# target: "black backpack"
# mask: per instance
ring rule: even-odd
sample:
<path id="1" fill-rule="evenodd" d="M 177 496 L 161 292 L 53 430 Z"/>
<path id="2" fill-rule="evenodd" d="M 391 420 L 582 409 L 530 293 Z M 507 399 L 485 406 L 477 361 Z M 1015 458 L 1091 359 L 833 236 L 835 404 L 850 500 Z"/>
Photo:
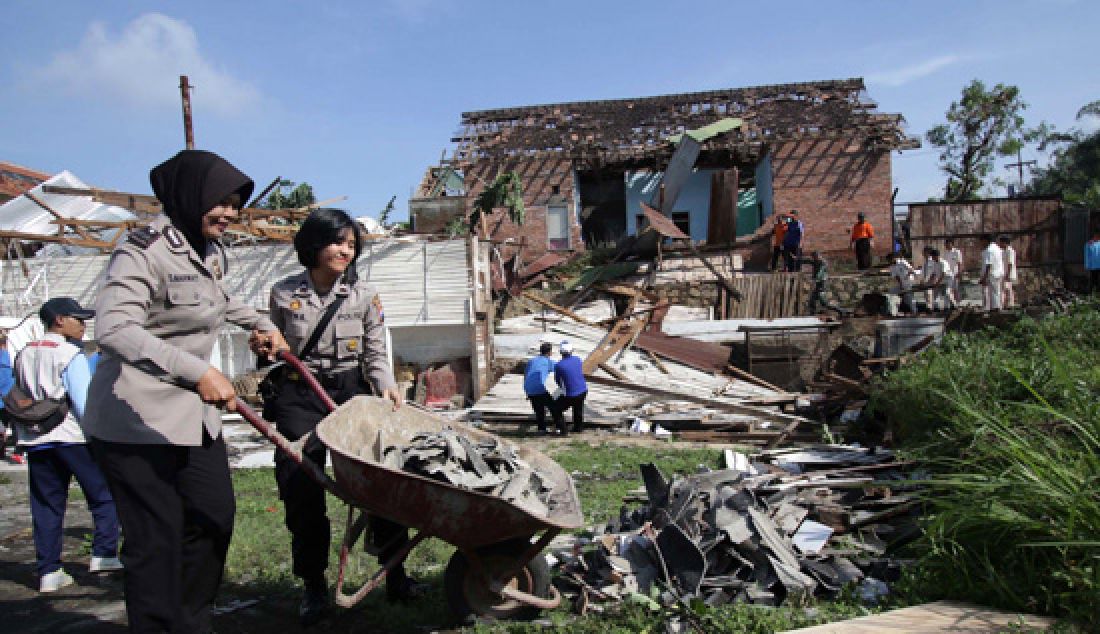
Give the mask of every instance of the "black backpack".
<path id="1" fill-rule="evenodd" d="M 11 388 L 8 394 L 3 397 L 4 410 L 8 419 L 23 426 L 26 430 L 33 434 L 39 435 L 47 433 L 64 421 L 69 411 L 69 404 L 67 396 L 57 399 L 53 398 L 35 399 L 23 388 L 17 384 Z"/>

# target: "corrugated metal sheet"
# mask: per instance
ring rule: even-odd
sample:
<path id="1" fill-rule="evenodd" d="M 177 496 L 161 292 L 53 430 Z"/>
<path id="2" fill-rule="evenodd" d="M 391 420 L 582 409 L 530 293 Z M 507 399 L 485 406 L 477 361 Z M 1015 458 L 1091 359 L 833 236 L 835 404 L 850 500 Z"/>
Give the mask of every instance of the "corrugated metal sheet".
<path id="1" fill-rule="evenodd" d="M 36 197 L 62 216 L 75 219 L 118 220 L 125 220 L 133 218 L 133 214 L 126 209 L 96 202 L 89 196 L 75 196 L 45 193 L 42 186 L 49 185 L 85 189 L 90 187 L 70 172 L 63 171 L 29 191 Z M 52 223 L 54 216 L 25 196 L 19 196 L 0 206 L 0 229 L 30 233 L 53 234 L 57 232 L 58 225 Z M 61 249 L 69 249 L 69 253 L 74 252 L 74 247 L 57 246 Z"/>

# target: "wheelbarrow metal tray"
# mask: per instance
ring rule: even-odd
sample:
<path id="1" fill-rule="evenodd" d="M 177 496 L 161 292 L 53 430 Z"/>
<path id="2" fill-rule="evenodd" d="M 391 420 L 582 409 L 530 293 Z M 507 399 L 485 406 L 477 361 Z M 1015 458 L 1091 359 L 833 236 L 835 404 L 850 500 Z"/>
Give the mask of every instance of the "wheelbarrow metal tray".
<path id="1" fill-rule="evenodd" d="M 516 538 L 527 538 L 540 531 L 551 528 L 568 530 L 582 526 L 583 518 L 573 479 L 557 463 L 537 450 L 513 443 L 519 457 L 545 476 L 551 489 L 547 516 L 538 516 L 498 497 L 462 488 L 415 474 L 390 468 L 378 462 L 380 434 L 385 445 L 407 445 L 418 432 L 439 432 L 447 426 L 477 442 L 488 439 L 508 443 L 489 433 L 457 422 L 440 419 L 425 411 L 407 405 L 393 412 L 391 403 L 376 397 L 358 396 L 340 406 L 317 426 L 317 435 L 331 452 L 335 479 L 340 489 L 353 504 L 377 515 L 444 540 L 462 549 L 474 549 Z"/>

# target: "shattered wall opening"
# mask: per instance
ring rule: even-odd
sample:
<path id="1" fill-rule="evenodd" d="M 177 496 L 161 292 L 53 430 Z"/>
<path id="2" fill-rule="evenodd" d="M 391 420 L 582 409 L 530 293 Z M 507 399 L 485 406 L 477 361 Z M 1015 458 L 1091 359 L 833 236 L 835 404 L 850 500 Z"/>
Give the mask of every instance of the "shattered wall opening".
<path id="1" fill-rule="evenodd" d="M 581 224 L 581 233 L 584 244 L 588 248 L 614 245 L 627 234 L 626 192 L 623 172 L 618 170 L 611 171 L 599 170 L 577 171 L 580 205 L 579 217 Z"/>

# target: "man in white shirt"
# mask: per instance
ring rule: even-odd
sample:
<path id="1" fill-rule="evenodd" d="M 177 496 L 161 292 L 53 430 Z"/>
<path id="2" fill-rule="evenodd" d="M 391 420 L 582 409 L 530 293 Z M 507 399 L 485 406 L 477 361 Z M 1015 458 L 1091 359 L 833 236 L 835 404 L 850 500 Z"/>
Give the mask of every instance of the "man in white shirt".
<path id="1" fill-rule="evenodd" d="M 88 450 L 80 421 L 84 415 L 91 372 L 79 345 L 85 333 L 85 320 L 95 317 L 94 311 L 84 309 L 72 298 L 60 297 L 47 300 L 38 313 L 47 331 L 42 338 L 28 343 L 16 358 L 14 365 L 16 383 L 35 400 L 66 398 L 70 408 L 60 423 L 46 431 L 33 430 L 22 424 L 16 424 L 19 445 L 26 453 L 29 471 L 28 483 L 40 592 L 50 593 L 73 583 L 73 579 L 61 566 L 63 523 L 71 480 L 76 477 L 94 520 L 95 527 L 89 572 L 107 572 L 121 570 L 123 566 L 118 557 L 119 526 L 114 502 L 105 479 Z"/>
<path id="2" fill-rule="evenodd" d="M 1002 251 L 1004 263 L 1004 274 L 1002 294 L 1002 304 L 1004 308 L 1010 308 L 1014 306 L 1016 302 L 1014 290 L 1014 286 L 1018 279 L 1016 261 L 1016 253 L 1014 249 L 1010 244 L 1011 240 L 1009 236 L 1005 235 L 1001 235 L 998 239 L 998 244 Z"/>
<path id="3" fill-rule="evenodd" d="M 938 249 L 929 248 L 929 258 L 925 265 L 925 282 L 930 288 L 926 291 L 929 311 L 946 310 L 949 304 L 946 293 L 945 272 L 949 265 L 943 260 Z"/>
<path id="4" fill-rule="evenodd" d="M 902 309 L 912 314 L 917 312 L 913 303 L 912 284 L 912 278 L 916 273 L 912 266 L 898 253 L 893 253 L 888 256 L 891 261 L 890 273 L 893 283 L 890 292 L 900 296 Z"/>
<path id="5" fill-rule="evenodd" d="M 948 238 L 945 242 L 945 248 L 944 261 L 946 265 L 945 270 L 945 279 L 947 286 L 947 295 L 953 307 L 957 307 L 961 299 L 959 285 L 962 279 L 963 267 L 963 255 L 960 249 L 956 245 L 954 239 Z"/>
<path id="6" fill-rule="evenodd" d="M 1000 310 L 1002 306 L 1002 287 L 1004 275 L 1004 256 L 1002 250 L 997 244 L 992 235 L 986 235 L 983 239 L 987 245 L 982 256 L 982 268 L 979 282 L 983 290 L 983 309 L 987 311 L 994 310 Z"/>

